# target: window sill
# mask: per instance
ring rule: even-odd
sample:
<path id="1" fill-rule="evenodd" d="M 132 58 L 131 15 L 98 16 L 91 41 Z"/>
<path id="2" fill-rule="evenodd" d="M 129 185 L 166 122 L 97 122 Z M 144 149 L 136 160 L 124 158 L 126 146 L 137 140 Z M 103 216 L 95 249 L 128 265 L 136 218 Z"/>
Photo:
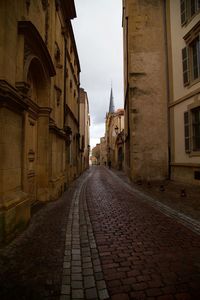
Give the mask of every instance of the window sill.
<path id="1" fill-rule="evenodd" d="M 187 27 L 192 21 L 200 12 L 200 8 L 197 12 L 190 17 L 188 17 L 188 19 L 180 26 L 184 27 Z"/>
<path id="2" fill-rule="evenodd" d="M 199 157 L 200 155 L 200 151 L 193 151 L 189 153 L 189 157 Z"/>
<path id="3" fill-rule="evenodd" d="M 185 88 L 189 89 L 193 86 L 200 82 L 200 77 L 199 77 L 196 79 L 191 81 L 189 84 L 185 85 Z"/>

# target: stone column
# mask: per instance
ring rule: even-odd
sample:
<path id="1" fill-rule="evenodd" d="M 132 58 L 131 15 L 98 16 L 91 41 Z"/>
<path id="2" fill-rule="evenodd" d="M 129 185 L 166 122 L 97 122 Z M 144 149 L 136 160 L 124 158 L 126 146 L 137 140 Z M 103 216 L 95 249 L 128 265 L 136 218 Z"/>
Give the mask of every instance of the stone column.
<path id="1" fill-rule="evenodd" d="M 48 187 L 49 181 L 49 150 L 50 152 L 49 145 L 49 117 L 51 109 L 46 107 L 41 107 L 40 110 L 38 121 L 38 128 L 37 137 L 38 135 L 37 143 L 38 141 L 37 150 L 37 200 L 42 201 L 48 201 L 49 199 L 49 185 Z"/>

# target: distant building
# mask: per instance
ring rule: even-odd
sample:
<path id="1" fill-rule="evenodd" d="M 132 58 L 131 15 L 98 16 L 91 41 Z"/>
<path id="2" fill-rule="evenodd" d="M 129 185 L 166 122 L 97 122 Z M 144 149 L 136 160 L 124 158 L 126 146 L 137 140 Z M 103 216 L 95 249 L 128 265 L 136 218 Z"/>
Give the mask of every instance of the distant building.
<path id="1" fill-rule="evenodd" d="M 124 134 L 122 137 L 122 133 L 124 129 L 124 110 L 119 108 L 116 112 L 114 109 L 114 105 L 113 92 L 111 87 L 111 89 L 109 107 L 109 111 L 106 115 L 106 129 L 105 136 L 107 155 L 107 165 L 111 164 L 111 166 L 115 168 L 122 169 L 124 161 Z"/>
<path id="2" fill-rule="evenodd" d="M 92 164 L 100 165 L 100 144 L 96 144 L 96 145 L 92 150 L 92 159 L 91 157 L 92 161 Z"/>
<path id="3" fill-rule="evenodd" d="M 90 142 L 90 131 L 89 133 L 90 125 L 89 105 L 87 94 L 82 87 L 81 89 L 80 87 L 80 98 L 79 96 L 80 102 L 80 107 L 79 111 L 80 117 L 80 149 L 81 155 L 80 159 L 81 161 L 80 166 L 81 170 L 80 171 L 82 172 L 88 168 L 89 166 L 89 162 Z"/>
<path id="4" fill-rule="evenodd" d="M 107 165 L 107 148 L 106 139 L 105 137 L 101 137 L 100 140 L 100 165 L 105 166 Z"/>

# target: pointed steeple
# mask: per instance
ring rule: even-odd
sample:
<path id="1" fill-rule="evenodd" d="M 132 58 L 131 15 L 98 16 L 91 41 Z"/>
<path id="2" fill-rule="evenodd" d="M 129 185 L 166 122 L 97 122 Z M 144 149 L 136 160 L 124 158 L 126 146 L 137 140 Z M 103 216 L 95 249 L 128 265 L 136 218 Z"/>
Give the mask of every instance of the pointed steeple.
<path id="1" fill-rule="evenodd" d="M 114 101 L 113 97 L 112 86 L 111 88 L 110 97 L 109 112 L 110 113 L 114 113 L 115 109 L 114 105 Z"/>

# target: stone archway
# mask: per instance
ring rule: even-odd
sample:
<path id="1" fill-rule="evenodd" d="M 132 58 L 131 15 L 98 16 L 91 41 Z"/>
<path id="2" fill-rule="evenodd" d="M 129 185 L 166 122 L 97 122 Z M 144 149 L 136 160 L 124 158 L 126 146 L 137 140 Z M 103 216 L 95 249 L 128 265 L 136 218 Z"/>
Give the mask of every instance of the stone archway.
<path id="1" fill-rule="evenodd" d="M 118 149 L 118 169 L 121 170 L 122 170 L 123 166 L 123 163 L 124 155 L 122 146 L 121 145 Z"/>
<path id="2" fill-rule="evenodd" d="M 40 60 L 35 56 L 31 56 L 27 59 L 26 70 L 27 68 L 26 77 L 27 75 L 26 81 L 29 87 L 27 95 L 27 100 L 29 105 L 29 109 L 26 115 L 25 128 L 25 151 L 27 159 L 25 163 L 27 172 L 27 176 L 26 180 L 27 186 L 27 192 L 29 193 L 32 204 L 37 200 L 42 201 L 48 200 L 48 169 L 49 157 L 48 153 L 49 147 L 49 114 L 50 112 L 49 103 L 50 81 Z"/>

